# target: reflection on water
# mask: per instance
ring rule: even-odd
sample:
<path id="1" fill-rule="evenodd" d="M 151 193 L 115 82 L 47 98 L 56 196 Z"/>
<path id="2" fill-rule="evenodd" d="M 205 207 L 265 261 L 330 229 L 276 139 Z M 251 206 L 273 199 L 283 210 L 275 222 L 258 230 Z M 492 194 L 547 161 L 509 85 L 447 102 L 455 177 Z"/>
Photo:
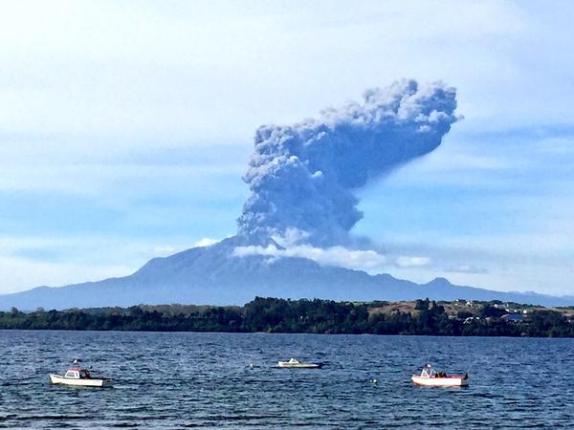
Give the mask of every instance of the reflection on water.
<path id="1" fill-rule="evenodd" d="M 61 428 L 135 427 L 140 428 L 286 428 L 302 426 L 310 428 L 453 428 L 574 428 L 574 339 L 456 338 L 438 337 L 186 333 L 126 333 L 118 332 L 0 331 L 0 427 Z M 113 378 L 114 388 L 92 389 L 51 386 L 47 373 L 64 370 L 71 360 L 80 357 L 93 366 L 94 372 Z M 466 389 L 417 388 L 410 383 L 410 375 L 426 361 L 450 371 L 469 371 L 472 385 Z M 272 368 L 278 360 L 292 357 L 326 362 L 323 370 L 289 370 Z"/>

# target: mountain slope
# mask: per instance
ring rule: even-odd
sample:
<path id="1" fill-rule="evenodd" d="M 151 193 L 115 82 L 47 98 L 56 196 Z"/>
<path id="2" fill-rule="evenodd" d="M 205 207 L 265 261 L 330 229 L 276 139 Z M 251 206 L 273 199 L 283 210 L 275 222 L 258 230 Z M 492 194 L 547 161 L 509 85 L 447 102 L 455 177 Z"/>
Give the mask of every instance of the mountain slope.
<path id="1" fill-rule="evenodd" d="M 439 278 L 421 285 L 408 281 L 397 279 L 387 274 L 372 276 L 364 272 L 335 267 L 321 266 L 312 260 L 301 258 L 270 259 L 262 256 L 233 257 L 232 253 L 236 246 L 242 245 L 240 238 L 233 237 L 206 248 L 193 248 L 168 257 L 152 259 L 139 270 L 130 276 L 72 285 L 59 288 L 41 287 L 19 293 L 0 296 L 0 309 L 15 307 L 26 310 L 42 307 L 46 309 L 61 309 L 75 307 L 127 306 L 138 304 L 182 303 L 222 305 L 247 303 L 256 296 L 291 298 L 319 298 L 343 301 L 398 300 L 409 300 L 426 297 L 437 300 L 453 300 L 459 298 L 479 300 L 498 300 L 545 305 L 574 305 L 574 297 L 556 297 L 527 293 L 498 292 L 470 287 L 454 286 L 445 279 Z"/>

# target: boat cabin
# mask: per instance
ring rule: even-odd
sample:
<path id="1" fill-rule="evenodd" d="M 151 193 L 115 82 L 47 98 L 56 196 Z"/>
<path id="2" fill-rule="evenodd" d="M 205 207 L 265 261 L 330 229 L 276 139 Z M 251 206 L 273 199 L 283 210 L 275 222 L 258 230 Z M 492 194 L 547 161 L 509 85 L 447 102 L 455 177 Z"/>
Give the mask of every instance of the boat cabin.
<path id="1" fill-rule="evenodd" d="M 448 378 L 449 376 L 445 371 L 441 371 L 437 372 L 432 366 L 431 364 L 428 364 L 422 368 L 420 376 L 422 378 Z"/>
<path id="2" fill-rule="evenodd" d="M 435 369 L 429 364 L 428 364 L 421 369 L 421 374 L 420 376 L 424 378 L 433 378 L 437 377 L 437 373 Z"/>
<path id="3" fill-rule="evenodd" d="M 79 368 L 71 368 L 69 369 L 68 369 L 64 377 L 70 379 L 91 379 L 91 377 L 90 373 L 87 369 Z"/>

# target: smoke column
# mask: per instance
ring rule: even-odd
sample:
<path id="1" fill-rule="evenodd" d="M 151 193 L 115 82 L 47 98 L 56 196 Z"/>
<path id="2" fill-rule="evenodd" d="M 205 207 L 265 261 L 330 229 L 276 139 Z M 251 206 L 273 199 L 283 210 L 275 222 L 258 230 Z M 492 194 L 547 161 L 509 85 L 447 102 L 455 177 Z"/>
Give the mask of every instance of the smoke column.
<path id="1" fill-rule="evenodd" d="M 350 103 L 338 109 L 325 110 L 318 118 L 286 126 L 265 125 L 256 130 L 255 149 L 243 179 L 249 185 L 251 193 L 238 220 L 239 234 L 255 244 L 274 236 L 284 237 L 295 232 L 309 243 L 320 246 L 344 244 L 349 240 L 349 232 L 363 215 L 357 208 L 358 200 L 354 193 L 371 181 L 414 159 L 435 150 L 455 120 L 456 90 L 441 83 L 419 85 L 416 81 L 404 80 L 383 89 L 377 88 L 366 91 L 361 103 Z"/>

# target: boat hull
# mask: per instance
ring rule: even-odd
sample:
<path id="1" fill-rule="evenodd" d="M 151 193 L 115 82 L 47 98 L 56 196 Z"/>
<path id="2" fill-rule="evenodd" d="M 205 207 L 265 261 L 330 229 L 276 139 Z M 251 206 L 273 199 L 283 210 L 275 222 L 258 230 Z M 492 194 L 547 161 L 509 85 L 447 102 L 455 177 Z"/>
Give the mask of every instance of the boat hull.
<path id="1" fill-rule="evenodd" d="M 99 379 L 95 378 L 91 379 L 84 379 L 66 378 L 63 376 L 55 374 L 50 374 L 50 380 L 52 384 L 57 384 L 73 386 L 96 387 L 102 387 L 110 385 L 109 381 L 105 379 Z"/>
<path id="2" fill-rule="evenodd" d="M 319 369 L 323 366 L 321 364 L 307 363 L 290 364 L 288 363 L 278 363 L 277 368 L 288 369 Z"/>
<path id="3" fill-rule="evenodd" d="M 468 377 L 461 376 L 457 375 L 456 376 L 440 377 L 422 377 L 417 375 L 413 375 L 411 379 L 414 384 L 422 386 L 443 387 L 455 387 L 468 386 L 469 382 Z"/>

